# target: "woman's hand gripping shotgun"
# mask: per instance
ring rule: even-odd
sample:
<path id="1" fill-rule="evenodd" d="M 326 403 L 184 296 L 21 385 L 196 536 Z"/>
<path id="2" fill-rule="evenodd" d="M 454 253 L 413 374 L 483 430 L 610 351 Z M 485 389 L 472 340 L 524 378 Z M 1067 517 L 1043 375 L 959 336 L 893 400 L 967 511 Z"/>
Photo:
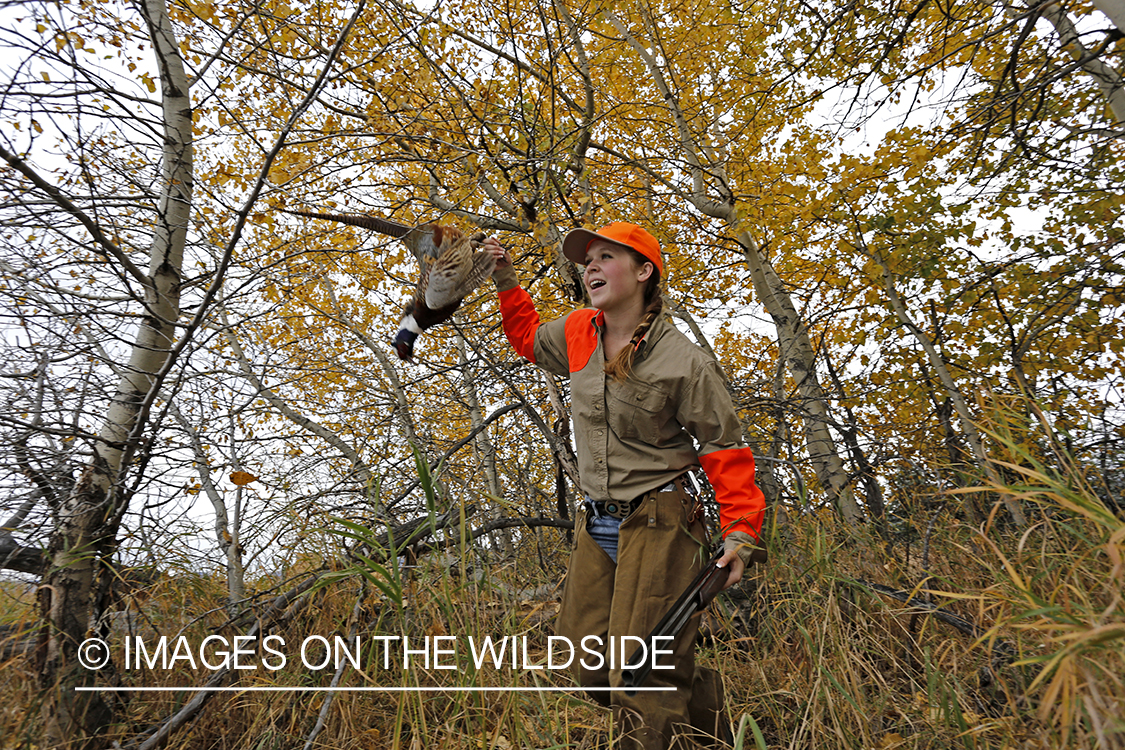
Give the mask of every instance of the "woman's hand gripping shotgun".
<path id="1" fill-rule="evenodd" d="M 644 662 L 636 666 L 623 668 L 622 677 L 627 696 L 635 694 L 635 689 L 641 686 L 653 668 L 656 653 L 643 653 L 655 651 L 653 645 L 659 642 L 672 643 L 695 613 L 702 611 L 722 589 L 729 576 L 729 570 L 725 567 L 720 568 L 716 564 L 724 555 L 721 547 L 685 590 L 648 636 L 643 644 L 636 649 L 626 665 L 634 664 L 644 654 Z"/>

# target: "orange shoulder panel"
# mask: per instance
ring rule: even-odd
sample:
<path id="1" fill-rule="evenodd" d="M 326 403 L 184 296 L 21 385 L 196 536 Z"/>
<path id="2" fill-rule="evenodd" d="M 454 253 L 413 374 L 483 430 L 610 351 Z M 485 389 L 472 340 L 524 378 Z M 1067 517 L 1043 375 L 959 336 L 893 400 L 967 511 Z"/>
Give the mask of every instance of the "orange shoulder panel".
<path id="1" fill-rule="evenodd" d="M 591 321 L 597 314 L 598 310 L 586 308 L 574 311 L 567 318 L 565 324 L 565 334 L 569 367 L 571 373 L 577 372 L 583 369 L 596 349 L 598 342 L 596 330 Z"/>

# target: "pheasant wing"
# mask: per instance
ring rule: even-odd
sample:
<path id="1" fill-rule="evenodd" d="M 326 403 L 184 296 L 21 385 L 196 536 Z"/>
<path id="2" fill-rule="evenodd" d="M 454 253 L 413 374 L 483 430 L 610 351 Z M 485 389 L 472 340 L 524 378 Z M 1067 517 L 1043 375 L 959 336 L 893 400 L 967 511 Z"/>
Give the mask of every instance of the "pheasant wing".
<path id="1" fill-rule="evenodd" d="M 478 288 L 486 279 L 490 278 L 495 268 L 496 260 L 491 254 L 483 252 L 475 252 L 473 256 L 471 269 L 462 281 L 456 293 L 459 298 L 463 298 Z"/>
<path id="2" fill-rule="evenodd" d="M 415 308 L 420 303 L 425 304 L 427 297 L 427 289 L 429 282 L 430 266 L 423 262 L 421 272 L 414 292 Z"/>
<path id="3" fill-rule="evenodd" d="M 458 237 L 429 268 L 425 294 L 425 303 L 430 309 L 437 310 L 459 302 L 464 295 L 460 293 L 465 280 L 473 269 L 473 252 L 468 238 Z"/>

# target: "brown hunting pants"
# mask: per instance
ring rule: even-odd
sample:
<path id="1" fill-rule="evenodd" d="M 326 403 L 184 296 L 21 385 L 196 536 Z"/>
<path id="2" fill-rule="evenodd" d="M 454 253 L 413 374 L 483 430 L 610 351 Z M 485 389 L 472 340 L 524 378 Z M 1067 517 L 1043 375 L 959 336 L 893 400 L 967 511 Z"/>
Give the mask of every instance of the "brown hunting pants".
<path id="1" fill-rule="evenodd" d="M 616 565 L 586 531 L 587 510 L 578 515 L 576 540 L 568 570 L 555 631 L 575 644 L 576 656 L 571 666 L 578 683 L 584 687 L 622 687 L 621 654 L 615 653 L 611 669 L 608 659 L 600 669 L 589 669 L 580 662 L 584 656 L 587 665 L 596 666 L 598 660 L 582 650 L 581 643 L 588 636 L 597 636 L 606 652 L 611 637 L 616 645 L 626 635 L 644 639 L 707 561 L 705 526 L 701 519 L 690 520 L 695 500 L 681 490 L 678 481 L 675 491 L 650 493 L 621 525 Z M 694 616 L 675 643 L 658 646 L 673 652 L 659 656 L 659 665 L 675 664 L 674 670 L 653 669 L 644 687 L 673 686 L 675 691 L 638 692 L 630 697 L 623 691 L 589 693 L 596 701 L 613 709 L 621 750 L 655 750 L 718 746 L 719 722 L 726 722 L 721 677 L 713 671 L 695 666 L 695 643 L 700 615 Z M 637 642 L 629 641 L 624 656 L 630 657 Z"/>

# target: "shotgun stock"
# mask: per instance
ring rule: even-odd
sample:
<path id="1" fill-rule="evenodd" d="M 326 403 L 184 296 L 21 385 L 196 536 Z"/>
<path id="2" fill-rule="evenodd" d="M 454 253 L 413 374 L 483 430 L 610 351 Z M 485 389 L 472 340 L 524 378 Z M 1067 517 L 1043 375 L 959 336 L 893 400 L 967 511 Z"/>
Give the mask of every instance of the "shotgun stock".
<path id="1" fill-rule="evenodd" d="M 678 636 L 692 616 L 706 607 L 722 589 L 729 575 L 729 568 L 719 568 L 716 564 L 723 555 L 723 551 L 721 547 L 713 556 L 651 632 L 644 642 L 650 646 L 657 643 L 656 638 L 668 637 L 670 644 Z M 631 667 L 627 667 L 622 670 L 622 677 L 627 696 L 636 692 L 629 689 L 640 687 L 651 672 L 655 655 L 646 653 L 644 663 Z M 634 650 L 632 657 L 624 663 L 629 666 L 637 661 L 646 647 L 642 646 Z"/>

